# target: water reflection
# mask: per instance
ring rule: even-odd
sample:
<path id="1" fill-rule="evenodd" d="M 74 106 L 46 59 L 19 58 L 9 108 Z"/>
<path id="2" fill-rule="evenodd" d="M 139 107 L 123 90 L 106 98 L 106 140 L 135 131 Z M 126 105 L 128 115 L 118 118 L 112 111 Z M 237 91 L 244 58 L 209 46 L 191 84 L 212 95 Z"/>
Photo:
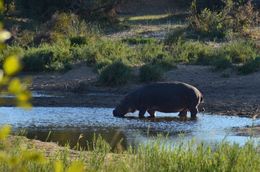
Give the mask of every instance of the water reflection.
<path id="1" fill-rule="evenodd" d="M 113 151 L 124 150 L 129 146 L 127 142 L 127 138 L 124 133 L 121 129 L 115 128 L 104 129 L 98 128 L 94 130 L 90 128 L 88 129 L 82 130 L 74 128 L 75 129 L 70 129 L 50 130 L 52 131 L 45 129 L 28 129 L 26 133 L 27 133 L 26 136 L 31 139 L 36 139 L 44 141 L 49 141 L 58 143 L 60 145 L 64 146 L 68 146 L 68 144 L 71 148 L 75 148 L 78 146 L 83 149 L 91 149 L 93 144 L 93 141 L 92 143 L 94 137 L 98 137 L 99 135 L 108 143 L 109 143 Z"/>
<path id="2" fill-rule="evenodd" d="M 234 127 L 242 127 L 252 125 L 252 119 L 248 118 L 222 116 L 206 114 L 198 114 L 197 120 L 192 120 L 189 118 L 185 120 L 180 119 L 177 114 L 169 114 L 157 113 L 157 117 L 153 119 L 149 118 L 139 119 L 137 114 L 133 114 L 124 118 L 116 118 L 112 116 L 112 108 L 79 108 L 57 107 L 36 107 L 29 111 L 24 111 L 24 110 L 12 107 L 2 107 L 0 110 L 0 124 L 10 124 L 17 130 L 24 127 L 27 131 L 27 138 L 36 138 L 40 140 L 45 141 L 48 135 L 49 131 L 53 131 L 47 141 L 59 142 L 59 144 L 64 145 L 68 143 L 73 147 L 79 142 L 82 147 L 87 148 L 87 141 L 90 142 L 93 138 L 94 134 L 100 135 L 110 144 L 112 148 L 122 150 L 130 146 L 137 146 L 142 143 L 153 142 L 158 134 L 167 135 L 167 141 L 172 144 L 179 142 L 187 142 L 194 138 L 199 142 L 201 141 L 211 143 L 221 142 L 224 138 L 227 141 L 243 144 L 250 138 L 246 136 L 237 136 L 232 129 Z M 254 121 L 255 126 L 260 124 L 260 120 L 258 119 Z M 83 138 L 79 139 L 80 134 L 83 134 Z M 179 136 L 181 133 L 182 137 Z"/>

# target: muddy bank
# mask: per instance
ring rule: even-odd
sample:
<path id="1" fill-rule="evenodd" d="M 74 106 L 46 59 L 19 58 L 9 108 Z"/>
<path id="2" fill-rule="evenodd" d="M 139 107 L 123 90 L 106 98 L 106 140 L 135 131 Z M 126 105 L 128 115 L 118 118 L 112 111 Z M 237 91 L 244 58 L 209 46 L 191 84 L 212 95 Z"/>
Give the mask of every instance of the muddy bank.
<path id="1" fill-rule="evenodd" d="M 204 105 L 207 112 L 229 115 L 249 116 L 260 115 L 260 72 L 259 72 L 244 76 L 238 75 L 233 71 L 214 72 L 211 67 L 207 66 L 189 65 L 178 65 L 177 69 L 172 70 L 166 73 L 163 80 L 167 82 L 176 81 L 186 82 L 199 88 L 204 93 L 205 101 Z M 38 97 L 33 99 L 33 106 L 62 106 L 97 107 L 114 107 L 122 98 L 126 93 L 144 84 L 136 82 L 129 83 L 127 86 L 113 88 L 100 86 L 96 83 L 97 79 L 97 74 L 90 68 L 84 66 L 78 66 L 71 70 L 65 73 L 47 73 L 32 75 L 33 83 L 31 88 L 32 90 L 52 92 L 64 95 L 60 97 Z"/>
<path id="2" fill-rule="evenodd" d="M 233 131 L 238 134 L 235 135 L 239 136 L 243 136 L 254 137 L 260 137 L 260 126 L 258 125 L 254 126 L 248 126 L 241 128 L 234 128 Z"/>

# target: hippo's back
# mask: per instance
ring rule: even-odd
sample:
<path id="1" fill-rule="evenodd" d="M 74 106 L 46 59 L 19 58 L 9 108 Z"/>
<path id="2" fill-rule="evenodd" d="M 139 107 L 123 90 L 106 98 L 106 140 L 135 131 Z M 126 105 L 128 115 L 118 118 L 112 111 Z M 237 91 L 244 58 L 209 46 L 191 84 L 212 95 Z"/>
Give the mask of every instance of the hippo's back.
<path id="1" fill-rule="evenodd" d="M 165 112 L 178 111 L 184 108 L 188 108 L 190 106 L 195 106 L 199 103 L 202 96 L 199 90 L 193 86 L 190 85 L 185 83 L 179 82 L 172 82 L 170 83 L 156 83 L 145 86 L 140 89 L 139 88 L 140 96 L 140 106 L 146 107 L 150 109 L 160 110 Z"/>

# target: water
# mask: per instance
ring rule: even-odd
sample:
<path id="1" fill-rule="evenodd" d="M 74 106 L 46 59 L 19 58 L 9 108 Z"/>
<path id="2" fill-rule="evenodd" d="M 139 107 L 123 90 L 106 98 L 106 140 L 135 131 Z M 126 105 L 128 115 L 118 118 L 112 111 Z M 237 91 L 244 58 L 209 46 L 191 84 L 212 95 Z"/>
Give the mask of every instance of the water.
<path id="1" fill-rule="evenodd" d="M 223 116 L 204 114 L 198 114 L 198 120 L 181 121 L 175 113 L 169 114 L 157 113 L 157 117 L 154 119 L 139 119 L 137 114 L 133 114 L 129 115 L 125 118 L 116 118 L 112 116 L 112 109 L 110 108 L 62 107 L 35 107 L 31 110 L 25 110 L 14 107 L 0 107 L 0 125 L 7 124 L 12 125 L 15 131 L 26 128 L 27 138 L 35 138 L 43 141 L 47 140 L 57 142 L 62 145 L 69 144 L 73 147 L 78 141 L 82 147 L 86 147 L 87 141 L 91 141 L 94 134 L 99 134 L 114 148 L 119 148 L 124 149 L 131 145 L 132 146 L 137 146 L 141 143 L 146 143 L 155 140 L 155 136 L 159 134 L 168 135 L 167 142 L 171 143 L 184 142 L 194 139 L 199 142 L 214 143 L 219 142 L 223 140 L 231 142 L 235 142 L 242 145 L 249 140 L 249 137 L 243 136 L 237 136 L 232 129 L 234 127 L 242 127 L 252 125 L 252 119 L 232 116 Z M 254 121 L 254 125 L 260 124 L 260 120 L 258 119 Z M 50 137 L 47 136 L 51 130 Z M 84 136 L 79 140 L 80 135 Z"/>
<path id="2" fill-rule="evenodd" d="M 63 93 L 54 92 L 38 91 L 32 91 L 31 94 L 32 92 L 32 97 L 35 98 L 51 97 L 59 98 L 60 97 L 64 97 L 63 94 Z M 0 94 L 0 98 L 14 98 L 15 96 L 6 92 L 4 92 Z"/>

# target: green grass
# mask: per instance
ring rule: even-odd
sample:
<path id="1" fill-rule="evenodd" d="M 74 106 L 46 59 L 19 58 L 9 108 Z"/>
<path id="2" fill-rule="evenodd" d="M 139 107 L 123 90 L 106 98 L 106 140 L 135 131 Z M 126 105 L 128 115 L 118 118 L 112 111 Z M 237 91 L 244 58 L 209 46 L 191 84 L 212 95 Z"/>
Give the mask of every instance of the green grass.
<path id="1" fill-rule="evenodd" d="M 139 77 L 141 82 L 152 82 L 161 80 L 163 76 L 163 69 L 159 66 L 158 65 L 146 64 L 148 65 L 144 65 L 140 68 L 140 72 Z"/>
<path id="2" fill-rule="evenodd" d="M 146 38 L 138 37 L 134 37 L 132 38 L 126 38 L 121 41 L 124 42 L 125 42 L 132 45 L 135 44 L 145 44 L 150 43 L 148 44 L 155 43 L 158 41 L 154 38 Z"/>
<path id="3" fill-rule="evenodd" d="M 159 64 L 163 71 L 173 68 L 177 63 L 208 65 L 212 65 L 217 69 L 225 69 L 230 67 L 235 63 L 240 63 L 245 64 L 254 59 L 259 55 L 259 51 L 254 43 L 250 41 L 238 40 L 220 44 L 219 47 L 214 47 L 213 45 L 198 41 L 187 40 L 180 38 L 167 45 L 163 43 L 155 42 L 148 40 L 147 42 L 142 39 L 139 40 L 146 43 L 132 46 L 120 40 L 112 40 L 94 36 L 92 37 L 78 36 L 80 37 L 70 37 L 67 39 L 62 39 L 53 43 L 43 43 L 37 46 L 22 47 L 18 45 L 8 46 L 7 49 L 3 50 L 0 56 L 0 64 L 6 56 L 14 53 L 18 53 L 23 57 L 24 67 L 25 71 L 39 72 L 44 71 L 63 71 L 69 69 L 74 63 L 83 62 L 90 66 L 94 67 L 98 73 L 105 67 L 117 61 L 124 61 L 130 66 L 155 64 Z"/>
<path id="4" fill-rule="evenodd" d="M 260 53 L 256 46 L 252 41 L 240 40 L 231 41 L 220 44 L 216 46 L 197 40 L 192 40 L 185 37 L 187 27 L 181 27 L 177 28 L 167 36 L 165 42 L 157 40 L 153 38 L 146 38 L 140 37 L 126 38 L 122 40 L 116 40 L 104 37 L 99 31 L 96 26 L 92 26 L 87 23 L 76 15 L 68 13 L 56 13 L 51 19 L 39 27 L 39 31 L 35 32 L 32 31 L 28 32 L 25 31 L 19 36 L 5 49 L 0 51 L 0 65 L 6 56 L 15 53 L 23 57 L 24 71 L 36 72 L 49 71 L 62 71 L 70 69 L 73 64 L 78 63 L 86 63 L 86 65 L 91 66 L 100 74 L 108 66 L 117 61 L 122 61 L 127 64 L 130 68 L 134 66 L 153 65 L 157 66 L 153 72 L 159 74 L 173 68 L 177 63 L 207 65 L 211 65 L 220 70 L 232 67 L 234 63 L 246 64 L 256 58 Z M 154 16 L 144 17 L 132 19 L 137 20 L 150 19 L 157 20 L 158 18 Z M 165 15 L 159 17 L 168 17 Z"/>
<path id="5" fill-rule="evenodd" d="M 132 76 L 131 72 L 131 68 L 127 65 L 121 61 L 117 61 L 105 67 L 104 66 L 100 73 L 99 80 L 103 85 L 110 86 L 118 86 L 125 85 L 130 79 L 131 81 L 131 76 Z"/>
<path id="6" fill-rule="evenodd" d="M 171 16 L 173 14 L 160 14 L 156 15 L 149 15 L 137 16 L 129 17 L 128 19 L 129 21 L 133 21 L 148 20 L 155 20 L 167 18 Z"/>
<path id="7" fill-rule="evenodd" d="M 240 67 L 238 67 L 238 70 L 240 74 L 249 74 L 255 72 L 260 71 L 260 57 L 256 57 L 256 58 L 249 61 Z"/>
<path id="8" fill-rule="evenodd" d="M 12 144 L 2 140 L 1 143 L 2 154 L 6 154 L 5 159 L 0 158 L 0 171 L 13 171 L 26 169 L 28 171 L 55 171 L 60 164 L 65 171 L 72 167 L 78 170 L 84 168 L 84 171 L 90 171 L 94 172 L 103 171 L 110 171 L 119 172 L 123 171 L 128 172 L 144 172 L 149 171 L 153 172 L 162 171 L 214 171 L 249 171 L 256 172 L 260 170 L 260 159 L 259 146 L 254 143 L 249 141 L 243 146 L 226 142 L 219 143 L 209 146 L 202 143 L 196 143 L 192 141 L 187 144 L 180 144 L 170 145 L 163 142 L 163 138 L 158 137 L 156 142 L 141 145 L 136 149 L 130 147 L 127 150 L 117 154 L 111 153 L 111 147 L 100 137 L 94 137 L 94 141 L 89 151 L 79 151 L 73 152 L 66 148 L 61 149 L 46 156 L 38 151 L 32 147 L 34 146 L 28 143 L 22 144 L 22 139 L 17 138 L 12 140 Z"/>

